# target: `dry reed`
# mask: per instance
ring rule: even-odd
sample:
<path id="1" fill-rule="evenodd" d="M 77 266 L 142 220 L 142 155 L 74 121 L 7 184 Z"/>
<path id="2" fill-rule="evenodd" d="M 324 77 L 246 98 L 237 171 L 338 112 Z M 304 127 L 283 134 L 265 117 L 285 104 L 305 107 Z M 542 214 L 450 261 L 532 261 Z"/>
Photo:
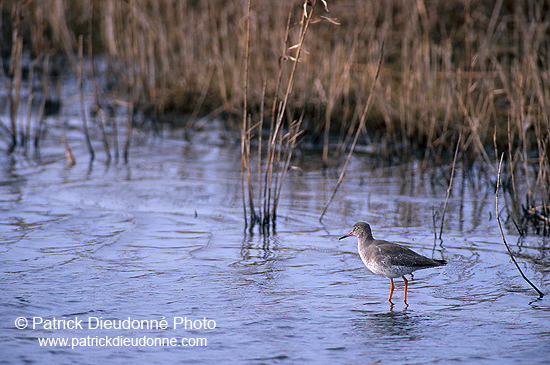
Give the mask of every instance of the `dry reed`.
<path id="1" fill-rule="evenodd" d="M 93 161 L 95 158 L 95 154 L 94 149 L 91 142 L 87 119 L 87 115 L 84 100 L 84 75 L 83 42 L 83 37 L 80 35 L 78 45 L 79 43 L 78 52 L 78 84 L 80 105 L 81 115 L 83 126 L 83 131 L 90 158 Z"/>
<path id="2" fill-rule="evenodd" d="M 544 298 L 544 293 L 535 286 L 527 277 L 523 272 L 521 268 L 518 264 L 508 244 L 505 237 L 500 217 L 499 202 L 499 191 L 501 184 L 501 175 L 504 156 L 504 152 L 501 156 L 500 161 L 498 165 L 497 176 L 497 181 L 495 195 L 495 204 L 496 218 L 501 236 L 504 245 L 509 255 L 511 260 L 522 277 L 538 294 L 538 299 Z"/>
<path id="3" fill-rule="evenodd" d="M 79 36 L 91 37 L 94 50 L 105 55 L 118 89 L 113 90 L 128 108 L 124 158 L 128 160 L 134 113 L 138 111 L 161 116 L 166 111 L 187 113 L 191 116 L 182 126 L 192 127 L 198 115 L 223 116 L 229 128 L 246 124 L 250 140 L 260 137 L 259 127 L 268 130 L 271 137 L 260 141 L 269 165 L 286 160 L 281 146 L 292 141 L 293 137 L 278 129 L 279 117 L 289 122 L 301 120 L 299 131 L 320 148 L 324 163 L 328 166 L 340 163 L 351 147 L 373 82 L 380 44 L 385 41 L 385 53 L 368 119 L 362 128 L 359 143 L 377 142 L 375 153 L 383 159 L 420 157 L 428 164 L 447 164 L 454 154 L 454 142 L 462 134 L 459 152 L 465 164 L 477 163 L 492 174 L 497 156 L 506 151 L 505 169 L 510 177 L 514 220 L 521 226 L 533 225 L 540 232 L 549 231 L 548 212 L 550 205 L 550 14 L 548 2 L 543 0 L 482 2 L 478 1 L 379 1 L 361 2 L 346 0 L 330 3 L 330 13 L 312 18 L 310 24 L 316 28 L 302 41 L 300 13 L 303 2 L 252 2 L 249 9 L 238 0 L 175 1 L 167 0 L 94 1 L 34 0 L 5 0 L 0 5 L 8 30 L 1 45 L 3 54 L 7 54 L 10 113 L 9 125 L 1 125 L 8 138 L 8 151 L 17 147 L 19 130 L 29 131 L 17 125 L 17 112 L 20 102 L 22 53 L 25 47 L 44 65 L 51 56 L 63 54 L 76 73 Z M 254 193 L 267 198 L 258 203 L 264 212 L 273 212 L 272 196 L 280 194 L 278 175 L 263 166 L 264 186 Z M 280 52 L 281 46 L 304 44 L 308 46 L 300 52 L 300 77 L 287 67 L 297 59 L 296 50 Z M 246 88 L 243 84 L 243 66 L 247 63 Z M 35 142 L 41 133 L 37 126 Z M 253 158 L 251 150 L 244 157 Z M 30 37 L 21 33 L 29 30 Z"/>
<path id="4" fill-rule="evenodd" d="M 275 230 L 278 205 L 282 188 L 298 139 L 302 133 L 303 115 L 295 120 L 289 115 L 287 106 L 289 99 L 292 94 L 298 66 L 301 61 L 306 35 L 315 11 L 316 1 L 304 1 L 299 24 L 297 43 L 289 46 L 290 24 L 291 15 L 289 15 L 285 32 L 283 52 L 272 104 L 268 140 L 264 147 L 263 138 L 263 130 L 265 87 L 262 92 L 262 100 L 259 116 L 259 121 L 253 124 L 248 113 L 248 105 L 250 46 L 251 3 L 249 0 L 247 14 L 244 72 L 244 84 L 243 119 L 241 131 L 241 139 L 243 207 L 245 218 L 245 227 L 251 232 L 255 225 L 259 224 L 260 233 L 269 234 L 271 230 Z M 255 141 L 257 145 L 257 162 L 256 171 L 252 170 L 251 144 Z M 254 194 L 254 188 L 260 192 L 256 202 Z M 290 70 L 285 70 L 288 61 L 290 65 Z M 279 98 L 279 92 L 282 88 L 284 92 Z M 257 179 L 252 179 L 254 173 Z"/>

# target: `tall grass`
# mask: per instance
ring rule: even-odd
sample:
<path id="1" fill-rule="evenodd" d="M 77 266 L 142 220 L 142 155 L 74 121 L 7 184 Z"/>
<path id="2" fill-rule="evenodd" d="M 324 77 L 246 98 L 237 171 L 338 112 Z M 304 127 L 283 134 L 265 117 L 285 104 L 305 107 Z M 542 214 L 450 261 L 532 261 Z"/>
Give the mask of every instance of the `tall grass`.
<path id="1" fill-rule="evenodd" d="M 289 13 L 281 55 L 275 95 L 271 103 L 271 109 L 269 133 L 264 149 L 263 136 L 265 88 L 262 94 L 262 107 L 258 115 L 259 121 L 253 124 L 248 112 L 248 90 L 250 58 L 251 22 L 251 1 L 248 0 L 246 38 L 244 73 L 244 81 L 243 124 L 241 130 L 241 142 L 243 193 L 243 203 L 246 226 L 250 223 L 250 232 L 258 223 L 262 234 L 268 234 L 276 225 L 277 209 L 282 188 L 297 141 L 302 133 L 301 127 L 303 120 L 303 115 L 296 120 L 288 119 L 287 110 L 287 104 L 292 93 L 294 83 L 298 77 L 297 72 L 298 66 L 301 61 L 307 32 L 313 19 L 317 1 L 304 1 L 299 22 L 297 44 L 289 44 L 289 37 L 291 33 L 291 26 L 290 22 L 292 13 Z M 257 168 L 255 172 L 257 179 L 257 183 L 253 184 L 252 175 L 251 144 L 254 139 L 257 145 Z M 258 198 L 253 197 L 254 187 L 259 191 Z M 244 192 L 245 180 L 248 200 Z M 328 11 L 327 4 L 322 1 L 326 11 Z M 247 219 L 247 204 L 250 220 Z M 283 78 L 288 72 L 288 78 Z"/>
<path id="2" fill-rule="evenodd" d="M 456 141 L 462 135 L 457 157 L 465 164 L 478 164 L 492 174 L 496 171 L 496 157 L 505 151 L 506 161 L 502 173 L 509 178 L 516 223 L 529 216 L 540 230 L 548 230 L 547 216 L 550 197 L 549 131 L 550 115 L 550 4 L 544 0 L 511 1 L 435 0 L 329 1 L 330 14 L 316 8 L 306 38 L 300 41 L 302 1 L 252 1 L 248 10 L 245 2 L 236 0 L 177 1 L 165 0 L 95 1 L 79 0 L 5 0 L 0 4 L 3 22 L 2 51 L 7 65 L 11 108 L 18 108 L 20 49 L 27 47 L 35 59 L 41 62 L 56 54 L 64 54 L 77 71 L 78 37 L 90 38 L 94 49 L 107 57 L 111 82 L 119 87 L 112 92 L 129 106 L 128 125 L 132 125 L 132 115 L 139 110 L 159 119 L 167 112 L 185 113 L 190 116 L 182 125 L 191 128 L 198 115 L 222 116 L 229 128 L 244 128 L 243 133 L 260 137 L 259 127 L 274 133 L 280 115 L 288 123 L 281 136 L 289 132 L 291 121 L 302 121 L 296 132 L 306 131 L 305 137 L 318 149 L 327 167 L 339 164 L 353 142 L 373 81 L 376 85 L 369 117 L 362 127 L 359 143 L 372 143 L 376 155 L 389 162 L 411 157 L 423 159 L 424 165 L 448 163 L 454 157 Z M 285 48 L 302 43 L 306 45 L 300 54 L 299 77 L 284 68 L 293 63 L 294 54 Z M 9 149 L 17 144 L 17 125 L 13 119 L 2 128 L 11 139 Z M 374 80 L 382 42 L 386 51 L 378 79 Z M 280 104 L 269 104 L 286 93 L 285 86 L 292 85 L 280 114 Z M 281 140 L 265 137 L 260 143 L 265 147 L 275 143 L 274 151 Z M 246 88 L 243 83 L 244 63 L 247 67 Z M 125 140 L 126 159 L 131 134 Z"/>

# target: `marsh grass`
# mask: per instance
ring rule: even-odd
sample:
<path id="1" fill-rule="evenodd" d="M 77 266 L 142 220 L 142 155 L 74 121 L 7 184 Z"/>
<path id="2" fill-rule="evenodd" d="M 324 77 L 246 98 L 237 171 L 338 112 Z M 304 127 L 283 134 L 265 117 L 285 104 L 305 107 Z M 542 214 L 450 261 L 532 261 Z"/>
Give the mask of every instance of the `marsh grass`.
<path id="1" fill-rule="evenodd" d="M 481 166 L 489 180 L 496 170 L 496 160 L 503 151 L 506 159 L 502 167 L 503 190 L 510 194 L 510 217 L 521 230 L 530 225 L 540 232 L 549 232 L 548 215 L 550 204 L 550 61 L 550 5 L 544 0 L 482 2 L 478 1 L 410 0 L 328 2 L 330 13 L 325 13 L 323 3 L 318 1 L 305 38 L 301 40 L 303 1 L 251 1 L 249 9 L 241 0 L 176 1 L 166 0 L 95 1 L 75 0 L 8 0 L 1 2 L 3 40 L 1 44 L 11 113 L 10 120 L 1 124 L 10 151 L 21 145 L 20 133 L 27 134 L 32 128 L 20 127 L 15 112 L 21 103 L 22 55 L 27 50 L 38 69 L 56 56 L 64 55 L 75 74 L 78 69 L 79 36 L 90 40 L 89 48 L 107 58 L 109 83 L 117 85 L 108 92 L 128 108 L 127 127 L 131 127 L 138 111 L 160 121 L 165 113 L 187 114 L 180 125 L 191 128 L 199 115 L 222 117 L 229 128 L 237 128 L 258 150 L 243 149 L 244 156 L 252 162 L 259 149 L 267 154 L 253 162 L 265 174 L 264 161 L 287 161 L 283 146 L 302 138 L 319 151 L 327 167 L 340 166 L 349 152 L 360 125 L 360 144 L 370 144 L 379 160 L 391 163 L 412 158 L 422 158 L 422 166 L 449 165 L 458 150 L 457 161 L 465 166 Z M 265 199 L 254 205 L 254 211 L 267 205 L 273 213 L 272 197 L 280 194 L 278 169 L 251 195 Z M 124 155 L 126 162 L 131 141 L 131 128 L 126 128 Z M 384 58 L 376 81 L 374 77 L 382 42 L 384 46 Z M 372 100 L 368 119 L 361 125 L 361 117 L 369 96 Z M 288 47 L 302 44 L 298 61 L 295 48 Z M 293 63 L 298 65 L 299 75 L 292 72 Z M 374 82 L 377 90 L 371 98 L 370 94 Z M 260 178 L 251 172 L 256 185 Z"/>
<path id="2" fill-rule="evenodd" d="M 289 12 L 279 69 L 275 96 L 272 102 L 270 121 L 269 134 L 264 148 L 263 135 L 265 88 L 262 93 L 262 103 L 258 123 L 252 124 L 252 118 L 248 114 L 248 103 L 250 52 L 251 1 L 248 0 L 246 36 L 244 74 L 243 125 L 241 129 L 241 144 L 243 191 L 243 204 L 245 219 L 245 230 L 250 225 L 249 229 L 250 233 L 257 223 L 261 234 L 269 234 L 276 226 L 277 209 L 282 188 L 298 139 L 302 133 L 303 114 L 296 120 L 288 120 L 287 109 L 287 104 L 292 93 L 294 83 L 297 78 L 297 69 L 301 59 L 307 32 L 312 21 L 317 1 L 304 1 L 299 24 L 298 39 L 297 44 L 289 45 L 290 21 L 292 13 Z M 257 168 L 255 172 L 257 179 L 253 179 L 253 174 L 251 162 L 251 144 L 256 134 L 257 154 Z M 245 179 L 248 193 L 248 200 L 244 192 Z M 259 193 L 255 203 L 254 192 L 255 188 Z M 328 11 L 326 3 L 321 1 L 325 7 L 325 11 Z M 288 78 L 283 78 L 288 71 Z M 291 64 L 287 69 L 287 62 Z"/>

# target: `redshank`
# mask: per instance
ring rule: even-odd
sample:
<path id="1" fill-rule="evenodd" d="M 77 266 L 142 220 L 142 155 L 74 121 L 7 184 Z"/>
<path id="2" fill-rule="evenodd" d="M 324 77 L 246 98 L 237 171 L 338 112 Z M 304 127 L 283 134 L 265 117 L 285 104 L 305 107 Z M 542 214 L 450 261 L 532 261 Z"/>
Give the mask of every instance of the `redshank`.
<path id="1" fill-rule="evenodd" d="M 394 278 L 401 277 L 404 281 L 404 301 L 407 305 L 407 297 L 408 281 L 404 275 L 409 274 L 417 270 L 446 265 L 446 260 L 431 259 L 417 253 L 406 247 L 387 241 L 374 239 L 372 233 L 370 225 L 364 222 L 359 222 L 354 225 L 352 232 L 339 238 L 340 240 L 353 235 L 358 238 L 358 252 L 363 262 L 370 271 L 376 274 L 390 279 L 390 292 L 388 301 L 393 304 L 391 301 L 394 289 Z"/>

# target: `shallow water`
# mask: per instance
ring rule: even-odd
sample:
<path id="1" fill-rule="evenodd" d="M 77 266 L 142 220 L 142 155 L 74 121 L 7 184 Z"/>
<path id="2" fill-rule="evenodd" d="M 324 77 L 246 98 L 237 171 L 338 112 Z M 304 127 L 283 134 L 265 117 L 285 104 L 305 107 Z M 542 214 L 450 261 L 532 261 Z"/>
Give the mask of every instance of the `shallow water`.
<path id="1" fill-rule="evenodd" d="M 550 306 L 546 297 L 540 300 L 521 278 L 507 257 L 494 217 L 494 193 L 486 184 L 464 178 L 459 170 L 447 213 L 443 241 L 434 241 L 433 215 L 440 216 L 448 185 L 433 170 L 421 174 L 418 164 L 393 167 L 377 167 L 365 156 L 357 154 L 339 192 L 322 224 L 317 220 L 335 185 L 336 173 L 323 171 L 315 157 L 302 155 L 284 185 L 276 232 L 268 237 L 245 233 L 241 199 L 239 149 L 233 136 L 211 131 L 195 132 L 186 143 L 176 131 L 156 140 L 142 141 L 133 148 L 129 165 L 103 163 L 101 153 L 90 166 L 78 131 L 68 132 L 78 164 L 69 169 L 56 138 L 44 144 L 40 161 L 20 155 L 1 155 L 0 188 L 1 230 L 0 259 L 2 285 L 0 311 L 2 363 L 164 363 L 171 362 L 202 363 L 288 364 L 303 363 L 385 364 L 510 363 L 542 364 L 550 361 Z M 388 280 L 369 273 L 356 253 L 356 239 L 337 240 L 359 220 L 371 222 L 375 237 L 405 244 L 425 255 L 449 261 L 445 267 L 416 272 L 409 286 L 409 307 L 403 307 L 401 280 L 397 280 L 393 309 L 386 300 L 389 288 Z M 532 235 L 519 244 L 512 228 L 506 236 L 527 276 L 544 292 L 550 292 L 548 241 Z M 69 339 L 67 346 L 39 345 L 43 338 Z M 122 338 L 142 340 L 141 345 L 116 346 Z M 134 328 L 99 328 L 99 324 L 115 326 L 125 320 Z M 175 344 L 160 347 L 150 341 L 174 338 Z M 59 328 L 80 321 L 75 329 Z M 167 326 L 158 327 L 163 318 Z"/>

